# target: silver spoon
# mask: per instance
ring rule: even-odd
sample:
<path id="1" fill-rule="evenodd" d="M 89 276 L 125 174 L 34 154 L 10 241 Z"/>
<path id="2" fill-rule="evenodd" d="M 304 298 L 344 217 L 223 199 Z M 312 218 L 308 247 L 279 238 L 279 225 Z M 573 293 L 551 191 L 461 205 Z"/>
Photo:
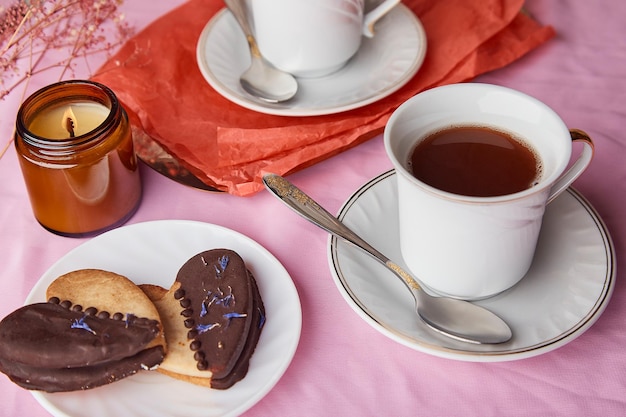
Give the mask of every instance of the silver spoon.
<path id="1" fill-rule="evenodd" d="M 411 275 L 371 246 L 302 191 L 281 176 L 274 174 L 267 174 L 263 176 L 264 185 L 275 195 L 287 205 L 303 217 L 330 233 L 360 248 L 380 262 L 402 280 L 411 292 L 415 300 L 417 313 L 427 326 L 439 333 L 460 341 L 478 344 L 491 344 L 507 342 L 512 336 L 511 329 L 504 321 L 493 313 L 479 306 L 466 301 L 444 297 L 434 297 L 426 293 Z"/>
<path id="2" fill-rule="evenodd" d="M 261 100 L 271 103 L 277 103 L 291 99 L 296 93 L 298 89 L 298 85 L 296 80 L 293 75 L 279 70 L 266 61 L 265 61 L 260 52 L 250 26 L 248 16 L 245 0 L 224 0 L 227 7 L 237 20 L 245 35 L 250 49 L 251 59 L 251 66 L 240 76 L 240 82 L 242 86 L 248 93 Z"/>

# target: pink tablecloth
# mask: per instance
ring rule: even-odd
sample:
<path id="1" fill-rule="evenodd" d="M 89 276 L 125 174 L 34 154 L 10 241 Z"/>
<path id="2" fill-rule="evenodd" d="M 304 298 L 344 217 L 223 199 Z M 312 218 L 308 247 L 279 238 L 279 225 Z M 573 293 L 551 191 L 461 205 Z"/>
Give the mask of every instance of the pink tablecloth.
<path id="1" fill-rule="evenodd" d="M 221 225 L 245 234 L 263 245 L 283 263 L 299 290 L 303 311 L 303 327 L 300 343 L 291 366 L 270 393 L 247 412 L 246 416 L 350 416 L 413 415 L 523 416 L 532 415 L 571 416 L 626 415 L 626 329 L 626 287 L 619 272 L 612 300 L 596 324 L 576 340 L 550 353 L 525 360 L 492 364 L 461 362 L 429 356 L 393 342 L 362 321 L 343 300 L 332 280 L 326 257 L 327 235 L 280 206 L 266 191 L 248 198 L 201 192 L 177 184 L 143 166 L 142 172 L 145 186 L 143 203 L 131 223 L 160 219 L 190 219 Z M 541 99 L 558 111 L 569 126 L 587 130 L 595 140 L 597 152 L 593 165 L 574 185 L 600 213 L 614 239 L 618 264 L 625 253 L 626 223 L 622 210 L 626 205 L 626 164 L 622 161 L 626 148 L 622 127 L 626 124 L 626 35 L 621 17 L 626 15 L 626 3 L 620 1 L 528 0 L 527 9 L 538 21 L 555 26 L 557 37 L 509 67 L 481 77 L 479 81 L 516 88 Z M 43 230 L 33 218 L 13 147 L 0 159 L 0 317 L 19 307 L 38 278 L 59 258 L 86 240 L 58 237 Z M 291 176 L 292 180 L 333 212 L 364 182 L 390 168 L 379 136 L 353 149 Z M 35 417 L 48 415 L 27 391 L 22 390 L 0 375 L 0 415 Z M 141 27 L 181 1 L 127 1 L 127 17 Z M 7 143 L 7 115 L 2 113 L 2 144 Z"/>

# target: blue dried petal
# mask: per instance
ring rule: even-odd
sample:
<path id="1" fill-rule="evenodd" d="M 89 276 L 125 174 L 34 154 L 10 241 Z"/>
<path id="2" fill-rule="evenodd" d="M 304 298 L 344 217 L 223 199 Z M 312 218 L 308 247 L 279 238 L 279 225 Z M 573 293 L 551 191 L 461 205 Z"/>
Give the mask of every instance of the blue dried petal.
<path id="1" fill-rule="evenodd" d="M 84 316 L 79 319 L 74 319 L 70 327 L 73 329 L 79 329 L 86 330 L 95 335 L 96 333 L 93 329 L 92 330 L 86 322 L 85 321 L 85 317 L 87 316 Z"/>
<path id="2" fill-rule="evenodd" d="M 219 299 L 218 298 L 216 303 L 219 304 L 223 305 L 225 307 L 229 307 L 233 301 L 234 300 L 234 296 L 231 294 L 229 294 Z"/>
<path id="3" fill-rule="evenodd" d="M 223 318 L 227 319 L 227 322 L 226 327 L 228 327 L 229 326 L 232 319 L 235 318 L 243 318 L 247 317 L 247 314 L 243 313 L 240 313 L 233 312 L 229 313 L 223 314 Z"/>
<path id="4" fill-rule="evenodd" d="M 211 290 L 207 290 L 207 294 L 204 301 L 201 304 L 200 317 L 204 317 L 209 313 L 209 309 L 213 304 L 220 305 L 226 308 L 229 307 L 235 303 L 235 297 L 232 293 L 232 289 L 229 285 L 229 293 L 225 295 L 225 294 L 218 286 L 217 293 L 213 293 Z"/>
<path id="5" fill-rule="evenodd" d="M 224 271 L 225 271 L 229 262 L 229 258 L 227 255 L 223 255 L 225 256 L 220 257 L 218 261 L 223 272 Z"/>
<path id="6" fill-rule="evenodd" d="M 266 316 L 264 315 L 262 310 L 259 308 L 257 308 L 260 315 L 260 321 L 258 327 L 259 329 L 263 327 L 266 320 Z"/>
<path id="7" fill-rule="evenodd" d="M 136 317 L 135 315 L 128 313 L 126 315 L 125 323 L 125 327 L 128 328 L 131 319 Z"/>
<path id="8" fill-rule="evenodd" d="M 247 317 L 247 314 L 245 313 L 240 313 L 232 312 L 230 313 L 225 313 L 223 316 L 224 318 L 229 320 L 233 318 L 243 318 Z"/>
<path id="9" fill-rule="evenodd" d="M 207 309 L 217 300 L 219 300 L 219 296 L 217 294 L 213 294 L 210 298 L 207 295 L 206 301 L 205 301 Z"/>
<path id="10" fill-rule="evenodd" d="M 206 325 L 200 324 L 196 325 L 196 330 L 201 334 L 211 330 L 216 327 L 218 327 L 221 325 L 218 323 L 211 323 Z"/>
<path id="11" fill-rule="evenodd" d="M 218 258 L 218 265 L 214 265 L 215 270 L 217 278 L 221 278 L 222 273 L 226 270 L 227 267 L 229 262 L 229 257 L 226 255 L 221 256 L 223 257 Z"/>

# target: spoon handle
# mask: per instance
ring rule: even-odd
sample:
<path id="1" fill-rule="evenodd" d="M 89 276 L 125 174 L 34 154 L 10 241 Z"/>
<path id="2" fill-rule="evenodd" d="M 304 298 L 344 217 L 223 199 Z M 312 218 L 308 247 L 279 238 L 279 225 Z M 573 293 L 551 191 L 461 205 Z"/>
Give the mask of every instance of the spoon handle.
<path id="1" fill-rule="evenodd" d="M 239 24 L 245 36 L 252 54 L 254 58 L 260 58 L 261 56 L 256 40 L 249 22 L 249 16 L 246 4 L 244 0 L 224 0 L 224 2 Z"/>
<path id="2" fill-rule="evenodd" d="M 236 19 L 241 27 L 246 37 L 254 35 L 253 34 L 251 27 L 249 23 L 248 11 L 246 7 L 245 1 L 239 0 L 224 0 L 224 2 Z"/>
<path id="3" fill-rule="evenodd" d="M 387 267 L 407 285 L 415 297 L 417 297 L 416 291 L 421 290 L 419 284 L 406 272 L 384 255 L 373 247 L 326 210 L 310 197 L 294 185 L 284 178 L 275 174 L 267 174 L 263 176 L 263 181 L 266 187 L 297 213 L 314 224 L 334 235 L 341 238 L 365 251 L 367 253 Z"/>
<path id="4" fill-rule="evenodd" d="M 361 248 L 385 264 L 389 259 L 370 245 L 326 210 L 310 197 L 294 185 L 284 178 L 275 174 L 268 174 L 263 177 L 264 183 L 272 192 L 297 213 L 306 219 L 330 233 L 339 237 Z"/>

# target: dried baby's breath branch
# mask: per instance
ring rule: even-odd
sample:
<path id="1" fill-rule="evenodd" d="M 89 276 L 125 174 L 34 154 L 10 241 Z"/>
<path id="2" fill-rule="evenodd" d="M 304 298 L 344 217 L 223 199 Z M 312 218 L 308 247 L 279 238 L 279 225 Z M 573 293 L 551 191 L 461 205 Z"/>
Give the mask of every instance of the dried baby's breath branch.
<path id="1" fill-rule="evenodd" d="M 109 55 L 132 34 L 132 29 L 126 22 L 119 8 L 124 0 L 19 0 L 6 7 L 0 7 L 0 99 L 4 98 L 19 86 L 25 84 L 24 92 L 32 76 L 55 69 L 58 70 L 58 81 L 74 74 L 76 61 L 80 59 L 90 72 L 89 57 L 104 53 Z M 62 59 L 51 61 L 50 54 L 53 50 L 61 53 L 54 54 Z"/>

